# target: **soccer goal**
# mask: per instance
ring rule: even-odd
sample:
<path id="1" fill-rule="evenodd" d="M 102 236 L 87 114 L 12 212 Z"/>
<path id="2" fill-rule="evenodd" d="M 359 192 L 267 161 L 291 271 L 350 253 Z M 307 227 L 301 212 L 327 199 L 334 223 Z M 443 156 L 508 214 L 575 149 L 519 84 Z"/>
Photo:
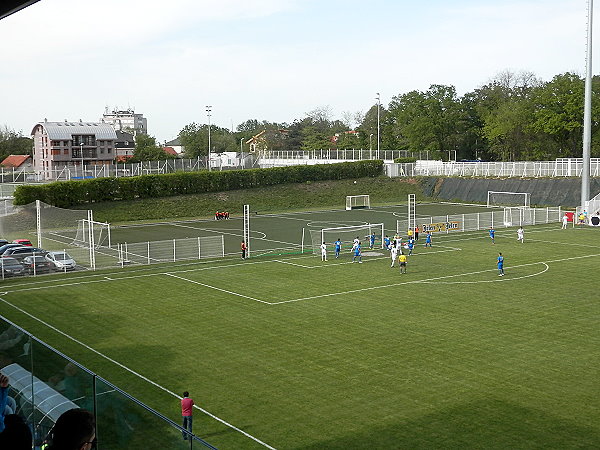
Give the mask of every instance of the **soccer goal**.
<path id="1" fill-rule="evenodd" d="M 359 208 L 370 209 L 370 199 L 369 195 L 358 195 L 354 196 L 346 196 L 346 210 L 358 209 Z"/>
<path id="2" fill-rule="evenodd" d="M 504 210 L 504 226 L 508 227 L 513 226 L 517 226 L 530 225 L 534 223 L 534 213 L 530 208 L 526 207 L 505 207 Z"/>
<path id="3" fill-rule="evenodd" d="M 530 207 L 530 193 L 507 192 L 493 191 L 488 191 L 487 200 L 487 207 Z"/>
<path id="4" fill-rule="evenodd" d="M 75 238 L 72 244 L 79 246 L 89 248 L 91 247 L 98 248 L 102 246 L 111 247 L 111 232 L 109 223 L 95 221 L 88 219 L 80 219 L 78 222 L 78 226 Z"/>
<path id="5" fill-rule="evenodd" d="M 330 228 L 326 228 L 319 230 L 310 230 L 312 245 L 314 254 L 320 254 L 320 246 L 322 242 L 326 243 L 329 249 L 333 250 L 333 244 L 339 239 L 342 243 L 342 250 L 348 250 L 352 249 L 354 241 L 357 237 L 360 240 L 363 251 L 370 248 L 370 236 L 375 233 L 375 243 L 373 248 L 384 248 L 384 223 L 366 224 L 357 226 L 353 226 Z"/>

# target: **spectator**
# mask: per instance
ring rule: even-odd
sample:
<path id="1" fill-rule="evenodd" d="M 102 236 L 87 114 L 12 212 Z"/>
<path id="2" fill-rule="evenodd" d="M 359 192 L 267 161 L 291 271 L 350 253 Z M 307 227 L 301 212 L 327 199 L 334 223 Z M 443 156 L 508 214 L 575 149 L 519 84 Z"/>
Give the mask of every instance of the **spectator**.
<path id="1" fill-rule="evenodd" d="M 0 373 L 0 432 L 3 432 L 5 427 L 4 420 L 4 415 L 5 409 L 7 405 L 8 399 L 8 394 L 9 378 L 5 375 Z"/>
<path id="2" fill-rule="evenodd" d="M 32 446 L 32 434 L 29 426 L 25 423 L 21 417 L 15 414 L 11 414 L 6 416 L 4 420 L 5 424 L 5 429 L 0 435 L 0 448 L 14 450 L 31 450 Z"/>
<path id="3" fill-rule="evenodd" d="M 77 408 L 66 411 L 59 417 L 50 434 L 49 440 L 51 444 L 46 448 L 49 450 L 93 450 L 96 446 L 95 418 L 93 414 L 84 409 Z"/>
<path id="4" fill-rule="evenodd" d="M 181 403 L 183 423 L 183 428 L 191 434 L 192 432 L 193 412 L 193 408 L 194 402 L 189 396 L 189 392 L 185 391 L 182 398 Z M 183 439 L 187 441 L 187 434 L 184 430 L 183 435 Z"/>

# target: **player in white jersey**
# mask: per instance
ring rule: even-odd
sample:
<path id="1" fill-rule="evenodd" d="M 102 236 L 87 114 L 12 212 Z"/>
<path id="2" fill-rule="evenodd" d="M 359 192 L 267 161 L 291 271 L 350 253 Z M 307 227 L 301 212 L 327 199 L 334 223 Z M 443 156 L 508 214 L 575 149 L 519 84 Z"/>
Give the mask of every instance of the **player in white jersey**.
<path id="1" fill-rule="evenodd" d="M 395 261 L 397 257 L 398 252 L 398 248 L 395 246 L 391 246 L 390 252 L 391 256 L 391 266 L 393 269 Z"/>
<path id="2" fill-rule="evenodd" d="M 320 245 L 321 251 L 321 257 L 322 261 L 326 261 L 327 259 L 327 250 L 325 242 L 324 242 Z"/>
<path id="3" fill-rule="evenodd" d="M 521 227 L 518 228 L 517 233 L 517 240 L 521 242 L 522 243 L 524 243 L 524 230 L 521 225 Z"/>

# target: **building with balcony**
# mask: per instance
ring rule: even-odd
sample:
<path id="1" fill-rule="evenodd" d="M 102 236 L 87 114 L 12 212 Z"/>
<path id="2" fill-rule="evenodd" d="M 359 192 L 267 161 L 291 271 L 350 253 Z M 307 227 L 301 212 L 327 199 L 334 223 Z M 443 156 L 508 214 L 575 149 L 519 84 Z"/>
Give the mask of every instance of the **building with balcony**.
<path id="1" fill-rule="evenodd" d="M 70 167 L 111 164 L 116 157 L 115 143 L 117 139 L 116 131 L 108 124 L 89 122 L 50 122 L 46 120 L 35 125 L 31 133 L 34 142 L 33 161 L 34 170 L 44 172 L 44 177 L 51 177 L 51 173 Z"/>

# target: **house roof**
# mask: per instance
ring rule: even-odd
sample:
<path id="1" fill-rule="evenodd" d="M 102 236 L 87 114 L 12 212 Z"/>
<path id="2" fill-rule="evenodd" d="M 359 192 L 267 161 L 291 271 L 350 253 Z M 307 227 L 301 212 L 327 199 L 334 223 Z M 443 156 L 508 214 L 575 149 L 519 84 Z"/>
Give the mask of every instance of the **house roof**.
<path id="1" fill-rule="evenodd" d="M 37 124 L 36 126 L 42 126 L 45 130 L 50 140 L 71 140 L 73 135 L 95 135 L 96 139 L 111 139 L 116 140 L 117 136 L 115 131 L 109 124 L 92 122 L 50 122 L 45 121 Z M 32 131 L 32 135 L 34 134 L 35 126 Z"/>
<path id="2" fill-rule="evenodd" d="M 5 167 L 19 167 L 24 163 L 30 158 L 30 155 L 9 155 L 8 157 L 3 160 L 1 164 Z"/>
<path id="3" fill-rule="evenodd" d="M 182 146 L 181 142 L 180 142 L 179 138 L 176 138 L 170 141 L 165 143 L 165 146 Z"/>
<path id="4" fill-rule="evenodd" d="M 178 153 L 173 149 L 175 148 L 169 147 L 163 147 L 163 151 L 167 154 L 173 155 L 174 156 L 178 156 Z"/>

